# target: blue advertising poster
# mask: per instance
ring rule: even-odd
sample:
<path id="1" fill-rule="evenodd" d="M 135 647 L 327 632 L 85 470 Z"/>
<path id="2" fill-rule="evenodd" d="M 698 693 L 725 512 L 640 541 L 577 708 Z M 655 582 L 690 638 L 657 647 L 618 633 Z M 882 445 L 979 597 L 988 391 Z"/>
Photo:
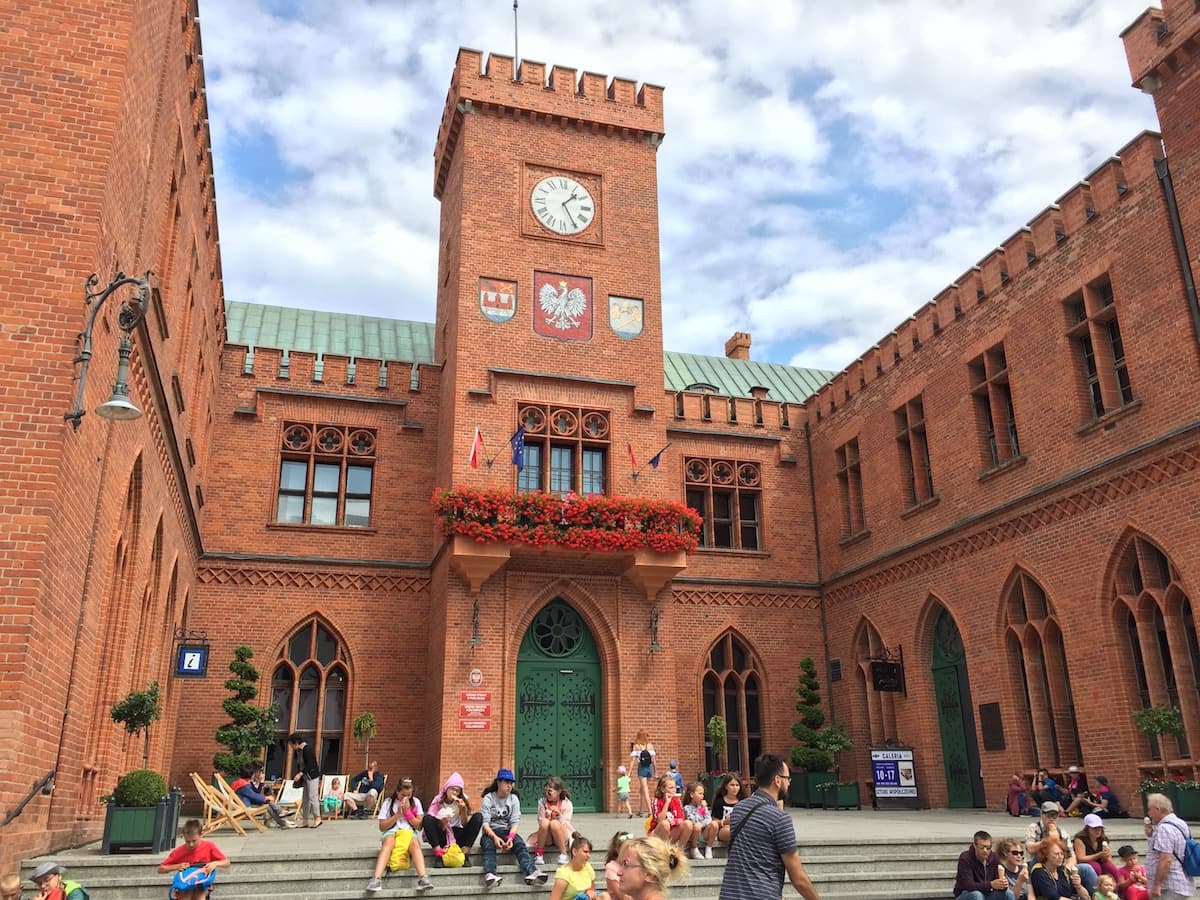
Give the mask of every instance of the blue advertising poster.
<path id="1" fill-rule="evenodd" d="M 917 798 L 917 790 L 913 760 L 913 751 L 909 749 L 871 749 L 871 758 L 875 794 L 877 798 Z"/>

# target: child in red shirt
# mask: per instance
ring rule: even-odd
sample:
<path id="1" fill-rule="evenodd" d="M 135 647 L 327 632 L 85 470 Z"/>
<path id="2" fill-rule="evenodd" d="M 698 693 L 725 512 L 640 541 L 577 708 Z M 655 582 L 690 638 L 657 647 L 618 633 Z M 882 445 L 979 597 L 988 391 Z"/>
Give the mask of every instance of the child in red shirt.
<path id="1" fill-rule="evenodd" d="M 201 839 L 202 825 L 198 819 L 190 819 L 184 825 L 182 830 L 183 844 L 175 848 L 158 867 L 157 871 L 162 874 L 174 873 L 197 867 L 203 868 L 205 874 L 229 867 L 230 861 L 214 843 Z"/>
<path id="2" fill-rule="evenodd" d="M 686 819 L 673 775 L 668 774 L 661 777 L 658 782 L 655 798 L 652 802 L 651 819 L 648 825 L 648 832 L 683 849 L 698 836 L 700 826 Z"/>

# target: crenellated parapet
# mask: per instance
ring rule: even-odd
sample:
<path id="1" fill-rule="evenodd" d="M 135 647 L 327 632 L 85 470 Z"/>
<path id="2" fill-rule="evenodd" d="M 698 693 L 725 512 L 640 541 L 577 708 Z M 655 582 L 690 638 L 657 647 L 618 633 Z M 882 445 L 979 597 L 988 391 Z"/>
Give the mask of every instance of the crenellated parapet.
<path id="1" fill-rule="evenodd" d="M 1153 95 L 1200 52 L 1200 9 L 1193 0 L 1163 0 L 1161 8 L 1148 8 L 1121 34 L 1134 86 Z"/>
<path id="2" fill-rule="evenodd" d="M 449 87 L 435 149 L 435 196 L 440 198 L 457 145 L 464 116 L 475 112 L 519 116 L 559 127 L 574 127 L 637 140 L 646 140 L 656 147 L 664 135 L 663 87 L 646 83 L 639 88 L 634 80 L 588 72 L 579 73 L 573 68 L 522 60 L 515 74 L 513 57 L 493 53 L 485 59 L 482 52 L 460 47 Z"/>
<path id="3" fill-rule="evenodd" d="M 1147 182 L 1156 186 L 1155 160 L 1163 156 L 1161 135 L 1146 130 L 992 251 L 813 394 L 804 404 L 807 420 L 813 424 L 834 413 L 856 393 L 894 369 L 960 319 L 970 315 L 975 308 L 1006 296 L 1015 287 L 1021 291 L 1022 276 L 1086 230 L 1089 224 L 1137 192 L 1138 188 Z"/>

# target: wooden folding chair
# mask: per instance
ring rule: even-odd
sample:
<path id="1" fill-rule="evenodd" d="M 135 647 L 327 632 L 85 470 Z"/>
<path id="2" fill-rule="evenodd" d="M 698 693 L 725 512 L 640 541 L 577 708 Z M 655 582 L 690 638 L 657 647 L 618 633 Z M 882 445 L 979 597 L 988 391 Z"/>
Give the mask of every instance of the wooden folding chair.
<path id="1" fill-rule="evenodd" d="M 387 793 L 387 787 L 388 775 L 384 773 L 383 780 L 383 786 L 378 795 L 373 809 L 371 813 L 372 818 L 377 818 Z"/>
<path id="2" fill-rule="evenodd" d="M 218 829 L 224 825 L 228 825 L 243 836 L 247 834 L 238 822 L 221 792 L 209 784 L 197 773 L 189 773 L 204 805 L 204 821 L 202 827 L 202 834 L 206 835 Z"/>
<path id="3" fill-rule="evenodd" d="M 295 785 L 292 781 L 285 779 L 280 782 L 276 801 L 285 811 L 289 815 L 295 820 L 299 820 L 304 797 L 304 789 Z"/>
<path id="4" fill-rule="evenodd" d="M 344 795 L 348 789 L 348 780 L 346 775 L 342 774 L 323 775 L 320 790 L 320 806 L 322 818 L 338 819 L 346 815 L 344 799 Z M 326 811 L 324 799 L 331 790 L 332 782 L 336 779 L 340 781 L 343 798 L 343 802 L 334 810 Z"/>
<path id="5" fill-rule="evenodd" d="M 245 818 L 252 822 L 260 832 L 267 832 L 267 827 L 264 821 L 269 814 L 269 807 L 265 805 L 250 807 L 233 790 L 220 773 L 216 773 L 214 777 L 217 782 L 220 793 L 226 798 L 229 811 L 234 820 Z"/>

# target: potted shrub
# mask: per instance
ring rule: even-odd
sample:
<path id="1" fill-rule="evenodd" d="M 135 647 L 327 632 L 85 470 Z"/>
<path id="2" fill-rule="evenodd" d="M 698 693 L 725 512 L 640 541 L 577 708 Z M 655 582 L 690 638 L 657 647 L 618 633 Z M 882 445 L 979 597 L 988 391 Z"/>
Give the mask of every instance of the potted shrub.
<path id="1" fill-rule="evenodd" d="M 833 764 L 830 754 L 817 745 L 819 730 L 826 720 L 820 705 L 819 682 L 816 675 L 815 662 L 809 657 L 805 657 L 800 662 L 796 691 L 799 699 L 794 706 L 800 718 L 791 727 L 792 735 L 799 742 L 790 752 L 790 765 L 793 771 L 789 792 L 789 801 L 792 806 L 821 806 L 822 798 L 818 786 L 832 780 L 827 776 Z"/>
<path id="2" fill-rule="evenodd" d="M 707 774 L 700 775 L 698 779 L 705 787 L 705 796 L 710 806 L 715 796 L 716 786 L 724 773 L 727 748 L 727 733 L 725 720 L 720 715 L 713 715 L 706 724 L 706 729 L 711 750 L 713 763 Z"/>
<path id="3" fill-rule="evenodd" d="M 369 766 L 369 741 L 377 734 L 377 726 L 375 718 L 371 712 L 364 712 L 354 719 L 352 726 L 353 738 L 364 746 L 364 770 Z"/>
<path id="4" fill-rule="evenodd" d="M 856 781 L 840 781 L 840 764 L 835 767 L 835 780 L 825 782 L 822 797 L 822 805 L 827 809 L 852 808 L 861 809 L 859 786 Z M 844 726 L 839 723 L 835 723 L 817 733 L 814 742 L 819 749 L 827 753 L 836 760 L 840 753 L 853 748 L 853 742 Z"/>
<path id="5" fill-rule="evenodd" d="M 1136 727 L 1152 741 L 1156 743 L 1163 768 L 1162 782 L 1144 778 L 1140 786 L 1144 808 L 1147 794 L 1156 792 L 1167 794 L 1176 803 L 1175 783 L 1171 779 L 1169 771 L 1169 759 L 1164 740 L 1165 736 L 1178 736 L 1183 734 L 1183 722 L 1180 710 L 1172 706 L 1156 706 L 1135 710 L 1132 714 Z"/>
<path id="6" fill-rule="evenodd" d="M 174 847 L 179 815 L 181 792 L 179 788 L 173 788 L 168 795 L 166 780 L 157 773 L 147 769 L 140 769 L 128 773 L 122 777 L 111 795 L 103 799 L 107 806 L 102 841 L 102 853 L 106 854 L 136 850 L 144 850 L 154 853 L 166 852 Z"/>

